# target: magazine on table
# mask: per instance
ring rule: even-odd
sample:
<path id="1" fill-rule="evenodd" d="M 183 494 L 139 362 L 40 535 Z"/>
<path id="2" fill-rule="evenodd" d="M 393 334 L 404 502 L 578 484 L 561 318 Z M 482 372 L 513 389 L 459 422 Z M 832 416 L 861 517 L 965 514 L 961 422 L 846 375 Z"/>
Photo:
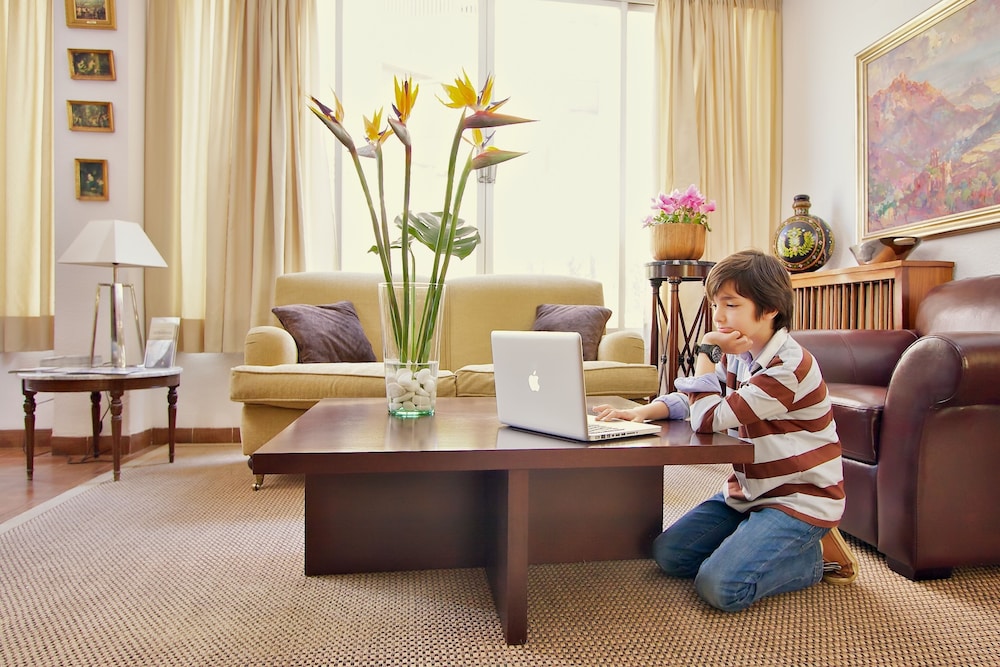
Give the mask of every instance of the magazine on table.
<path id="1" fill-rule="evenodd" d="M 151 322 L 146 342 L 143 367 L 148 368 L 172 368 L 175 364 L 176 352 L 180 321 L 180 317 L 153 317 Z"/>

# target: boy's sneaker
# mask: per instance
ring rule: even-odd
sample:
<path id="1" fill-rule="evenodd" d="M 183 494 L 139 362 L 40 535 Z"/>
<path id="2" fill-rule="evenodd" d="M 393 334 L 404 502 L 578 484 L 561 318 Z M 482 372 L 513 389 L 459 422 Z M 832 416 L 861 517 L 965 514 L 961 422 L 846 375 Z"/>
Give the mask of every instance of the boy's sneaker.
<path id="1" fill-rule="evenodd" d="M 824 573 L 823 581 L 836 584 L 851 584 L 857 577 L 859 566 L 859 562 L 847 544 L 837 528 L 832 528 L 821 540 Z"/>

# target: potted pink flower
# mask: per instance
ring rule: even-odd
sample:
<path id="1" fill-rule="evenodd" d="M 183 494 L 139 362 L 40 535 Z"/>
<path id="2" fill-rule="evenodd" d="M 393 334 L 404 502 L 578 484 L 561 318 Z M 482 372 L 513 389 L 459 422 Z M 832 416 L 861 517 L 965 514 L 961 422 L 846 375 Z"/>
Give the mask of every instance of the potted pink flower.
<path id="1" fill-rule="evenodd" d="M 644 218 L 643 226 L 651 229 L 651 247 L 654 260 L 698 260 L 704 252 L 706 231 L 711 231 L 708 221 L 708 214 L 716 210 L 715 202 L 707 199 L 693 183 L 684 193 L 676 189 L 669 194 L 661 193 L 653 198 L 651 209 L 656 212 Z"/>

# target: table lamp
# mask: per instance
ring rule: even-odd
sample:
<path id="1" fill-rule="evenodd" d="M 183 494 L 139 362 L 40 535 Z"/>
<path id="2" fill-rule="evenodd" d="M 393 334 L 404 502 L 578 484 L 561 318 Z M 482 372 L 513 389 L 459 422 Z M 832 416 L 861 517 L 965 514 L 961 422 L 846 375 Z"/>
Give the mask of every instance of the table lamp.
<path id="1" fill-rule="evenodd" d="M 96 290 L 91 353 L 91 367 L 94 363 L 94 351 L 96 346 L 97 324 L 102 288 L 107 286 L 110 292 L 111 324 L 111 365 L 115 368 L 123 368 L 127 366 L 123 318 L 124 312 L 123 304 L 125 287 L 131 295 L 134 317 L 140 348 L 145 348 L 133 284 L 120 284 L 117 271 L 121 267 L 151 267 L 166 268 L 166 263 L 138 223 L 114 219 L 91 220 L 58 260 L 58 263 L 110 267 L 113 271 L 112 283 L 99 283 Z"/>

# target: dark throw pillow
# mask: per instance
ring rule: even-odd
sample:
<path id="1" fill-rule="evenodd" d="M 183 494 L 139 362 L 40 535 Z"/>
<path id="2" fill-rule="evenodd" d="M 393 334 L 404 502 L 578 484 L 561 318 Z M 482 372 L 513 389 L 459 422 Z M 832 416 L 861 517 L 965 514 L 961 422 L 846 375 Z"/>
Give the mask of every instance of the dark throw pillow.
<path id="1" fill-rule="evenodd" d="M 296 342 L 300 363 L 350 362 L 368 362 L 377 360 L 372 347 L 365 334 L 353 304 L 347 300 L 325 305 L 310 305 L 300 304 L 276 307 L 271 310 Z"/>
<path id="2" fill-rule="evenodd" d="M 613 311 L 605 307 L 590 305 L 568 305 L 542 304 L 537 307 L 535 320 L 532 328 L 536 331 L 578 331 L 582 338 L 584 360 L 589 361 L 597 360 L 598 347 L 607 323 Z"/>

